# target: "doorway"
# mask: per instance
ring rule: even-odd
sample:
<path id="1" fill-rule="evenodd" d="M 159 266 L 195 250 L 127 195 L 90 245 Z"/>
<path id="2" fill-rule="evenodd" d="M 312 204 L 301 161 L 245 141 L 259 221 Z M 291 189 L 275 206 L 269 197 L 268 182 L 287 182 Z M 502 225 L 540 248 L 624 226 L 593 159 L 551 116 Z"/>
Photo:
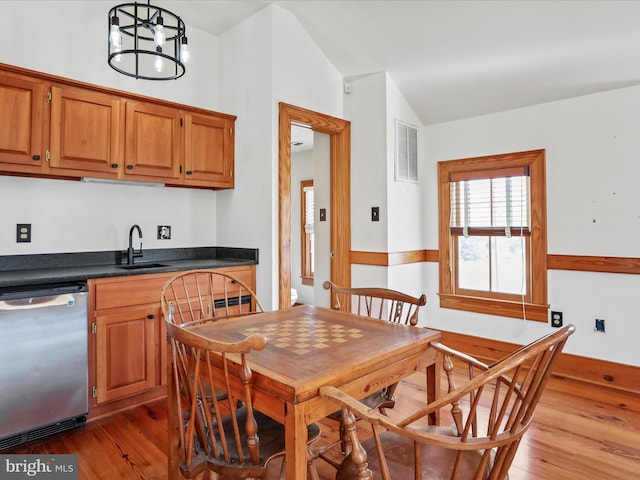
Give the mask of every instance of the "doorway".
<path id="1" fill-rule="evenodd" d="M 331 281 L 340 285 L 351 286 L 351 274 L 349 256 L 351 242 L 350 219 L 350 122 L 337 118 L 280 102 L 279 107 L 279 282 L 279 309 L 289 308 L 291 301 L 291 243 L 292 239 L 291 224 L 291 124 L 297 124 L 305 126 L 316 132 L 327 134 L 330 138 L 330 207 L 329 216 L 331 233 L 330 238 L 331 260 L 330 272 Z"/>

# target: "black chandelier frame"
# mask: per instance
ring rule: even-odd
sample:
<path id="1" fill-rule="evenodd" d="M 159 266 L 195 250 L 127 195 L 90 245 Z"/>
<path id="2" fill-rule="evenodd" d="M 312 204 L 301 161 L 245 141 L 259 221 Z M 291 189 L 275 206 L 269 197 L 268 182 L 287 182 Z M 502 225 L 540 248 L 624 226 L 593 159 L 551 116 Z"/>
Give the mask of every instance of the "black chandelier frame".
<path id="1" fill-rule="evenodd" d="M 146 4 L 136 2 L 120 4 L 110 9 L 108 16 L 108 64 L 119 73 L 139 79 L 154 80 L 169 80 L 181 78 L 186 72 L 181 50 L 182 44 L 187 44 L 185 23 L 179 16 L 164 8 L 151 5 L 149 0 Z M 113 24 L 118 25 L 122 40 L 123 48 L 117 49 L 110 40 L 111 28 Z M 156 46 L 154 35 L 160 16 L 165 34 L 165 41 L 162 47 Z M 164 68 L 162 72 L 154 72 L 151 66 L 158 56 L 170 63 L 169 68 Z"/>

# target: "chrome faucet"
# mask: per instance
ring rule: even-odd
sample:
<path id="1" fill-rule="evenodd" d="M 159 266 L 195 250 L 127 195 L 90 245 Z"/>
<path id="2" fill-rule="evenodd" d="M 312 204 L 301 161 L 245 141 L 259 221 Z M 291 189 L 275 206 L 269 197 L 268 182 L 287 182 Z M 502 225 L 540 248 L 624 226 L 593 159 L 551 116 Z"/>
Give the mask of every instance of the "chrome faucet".
<path id="1" fill-rule="evenodd" d="M 140 241 L 143 237 L 142 232 L 140 226 L 135 224 L 130 228 L 129 235 L 128 248 L 127 252 L 128 258 L 128 264 L 131 265 L 134 263 L 134 258 L 143 257 L 142 246 L 142 241 L 140 244 L 139 251 L 135 252 L 133 248 L 133 234 L 134 230 L 137 230 Z"/>

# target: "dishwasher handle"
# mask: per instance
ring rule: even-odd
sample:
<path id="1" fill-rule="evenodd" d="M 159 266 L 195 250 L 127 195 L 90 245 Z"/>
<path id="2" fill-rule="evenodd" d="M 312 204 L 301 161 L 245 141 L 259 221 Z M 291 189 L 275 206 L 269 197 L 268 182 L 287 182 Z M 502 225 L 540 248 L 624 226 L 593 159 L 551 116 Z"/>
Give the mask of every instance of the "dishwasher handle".
<path id="1" fill-rule="evenodd" d="M 44 296 L 23 298 L 10 300 L 0 301 L 0 311 L 7 311 L 33 309 L 41 308 L 69 306 L 70 307 L 75 305 L 75 297 L 71 294 L 64 294 L 60 295 Z"/>

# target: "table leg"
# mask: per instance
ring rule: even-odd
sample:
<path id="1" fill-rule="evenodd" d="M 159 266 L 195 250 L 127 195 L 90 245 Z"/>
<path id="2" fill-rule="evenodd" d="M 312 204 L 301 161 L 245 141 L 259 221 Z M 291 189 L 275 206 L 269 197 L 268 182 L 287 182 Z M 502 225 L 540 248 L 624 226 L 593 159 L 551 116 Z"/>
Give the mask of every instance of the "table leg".
<path id="1" fill-rule="evenodd" d="M 307 470 L 307 425 L 304 419 L 304 407 L 300 404 L 285 403 L 285 456 L 286 480 L 300 480 L 306 478 Z"/>
<path id="2" fill-rule="evenodd" d="M 440 354 L 436 354 L 436 361 L 426 367 L 426 383 L 427 403 L 431 402 L 440 397 L 440 373 L 442 369 L 442 358 Z M 439 425 L 440 411 L 429 413 L 429 424 L 434 425 Z"/>

